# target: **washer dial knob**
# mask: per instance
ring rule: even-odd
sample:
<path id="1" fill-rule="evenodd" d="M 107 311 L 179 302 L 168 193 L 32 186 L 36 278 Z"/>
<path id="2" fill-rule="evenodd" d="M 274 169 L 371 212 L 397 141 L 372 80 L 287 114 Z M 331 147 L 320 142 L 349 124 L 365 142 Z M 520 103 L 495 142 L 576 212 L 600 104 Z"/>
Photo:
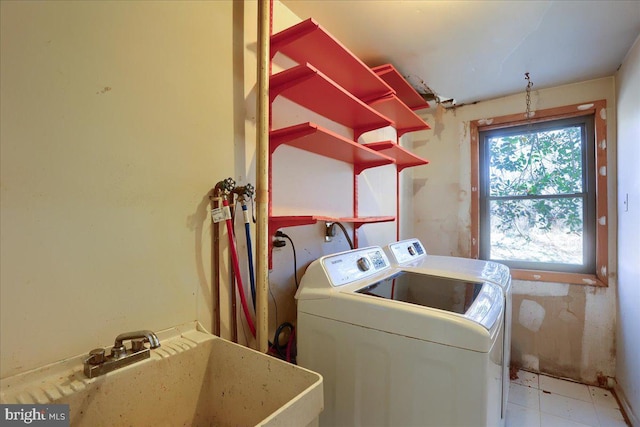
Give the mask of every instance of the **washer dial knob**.
<path id="1" fill-rule="evenodd" d="M 371 264 L 367 257 L 362 257 L 357 260 L 357 265 L 360 270 L 364 272 L 369 270 L 371 266 Z"/>

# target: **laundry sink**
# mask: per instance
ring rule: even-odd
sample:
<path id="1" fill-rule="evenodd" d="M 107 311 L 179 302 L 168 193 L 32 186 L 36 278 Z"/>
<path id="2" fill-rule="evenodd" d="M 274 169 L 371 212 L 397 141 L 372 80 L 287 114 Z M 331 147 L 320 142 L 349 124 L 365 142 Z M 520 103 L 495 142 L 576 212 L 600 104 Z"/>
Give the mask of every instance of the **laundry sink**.
<path id="1" fill-rule="evenodd" d="M 322 377 L 318 374 L 200 331 L 193 328 L 166 340 L 160 332 L 161 347 L 152 351 L 148 359 L 92 379 L 84 376 L 81 357 L 72 360 L 2 380 L 1 403 L 69 404 L 71 426 L 115 426 L 122 425 L 145 426 L 299 426 L 316 425 L 323 405 Z"/>

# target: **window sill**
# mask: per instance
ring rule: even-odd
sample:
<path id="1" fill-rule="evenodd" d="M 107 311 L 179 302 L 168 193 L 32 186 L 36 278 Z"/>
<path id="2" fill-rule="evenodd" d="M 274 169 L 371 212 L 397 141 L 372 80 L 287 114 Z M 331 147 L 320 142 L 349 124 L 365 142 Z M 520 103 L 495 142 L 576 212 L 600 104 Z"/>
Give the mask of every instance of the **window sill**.
<path id="1" fill-rule="evenodd" d="M 602 287 L 608 287 L 607 281 L 602 278 L 595 275 L 587 274 L 568 273 L 548 271 L 511 269 L 511 273 L 512 279 L 517 280 L 533 281 L 546 282 L 563 283 Z"/>

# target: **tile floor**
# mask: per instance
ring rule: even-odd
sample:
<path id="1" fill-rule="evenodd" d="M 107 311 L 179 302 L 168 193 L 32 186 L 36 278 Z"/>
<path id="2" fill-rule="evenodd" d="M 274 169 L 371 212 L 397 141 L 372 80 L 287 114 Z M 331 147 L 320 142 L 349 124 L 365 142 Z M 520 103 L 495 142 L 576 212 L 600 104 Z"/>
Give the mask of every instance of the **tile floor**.
<path id="1" fill-rule="evenodd" d="M 627 427 L 622 414 L 617 400 L 609 390 L 558 379 L 520 370 L 518 374 L 518 378 L 511 381 L 510 386 L 507 410 L 506 423 L 507 427 Z"/>

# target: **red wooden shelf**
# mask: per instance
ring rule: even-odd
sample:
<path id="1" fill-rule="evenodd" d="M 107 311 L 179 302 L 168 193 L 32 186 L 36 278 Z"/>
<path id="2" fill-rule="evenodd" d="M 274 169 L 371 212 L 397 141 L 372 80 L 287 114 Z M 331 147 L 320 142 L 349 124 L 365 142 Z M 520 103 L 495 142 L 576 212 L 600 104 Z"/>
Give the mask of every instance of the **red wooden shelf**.
<path id="1" fill-rule="evenodd" d="M 272 237 L 278 229 L 286 227 L 298 226 L 315 224 L 318 221 L 334 222 L 349 223 L 353 223 L 356 228 L 364 224 L 387 222 L 395 221 L 396 217 L 394 216 L 381 216 L 359 217 L 333 217 L 318 215 L 304 215 L 300 216 L 269 216 L 269 233 Z"/>
<path id="2" fill-rule="evenodd" d="M 364 102 L 379 98 L 394 92 L 392 88 L 372 70 L 314 20 L 310 18 L 276 34 L 271 37 L 271 52 L 272 58 L 277 51 L 282 53 L 300 64 L 309 63 L 319 69 L 339 85 Z"/>
<path id="3" fill-rule="evenodd" d="M 394 216 L 374 216 L 370 217 L 365 217 L 345 218 L 341 218 L 333 219 L 333 222 L 340 222 L 353 223 L 356 229 L 365 224 L 388 222 L 394 221 L 397 218 Z"/>
<path id="4" fill-rule="evenodd" d="M 269 235 L 273 236 L 278 229 L 287 227 L 316 224 L 317 218 L 313 216 L 308 215 L 306 216 L 269 216 Z"/>
<path id="5" fill-rule="evenodd" d="M 272 104 L 277 97 L 281 96 L 335 122 L 353 130 L 354 138 L 349 139 L 311 122 L 303 123 L 270 131 L 270 154 L 274 153 L 280 145 L 287 145 L 329 158 L 353 164 L 355 176 L 368 168 L 396 163 L 397 173 L 405 168 L 428 164 L 427 160 L 417 156 L 392 141 L 386 141 L 367 144 L 357 144 L 358 137 L 365 132 L 390 126 L 396 128 L 398 139 L 407 132 L 429 129 L 429 125 L 413 111 L 430 106 L 408 83 L 391 64 L 370 68 L 311 18 L 271 36 L 271 59 L 278 53 L 288 57 L 299 64 L 270 76 L 270 100 Z M 396 220 L 399 214 L 395 216 L 335 217 L 320 215 L 305 215 L 273 216 L 270 198 L 269 205 L 268 232 L 272 238 L 279 228 L 317 224 L 318 221 L 352 223 L 355 231 L 364 224 L 391 222 Z M 354 215 L 358 215 L 357 179 L 354 179 Z M 273 243 L 271 243 L 269 253 L 269 268 L 271 268 Z M 357 247 L 357 233 L 354 233 L 354 242 Z M 268 176 L 271 181 L 271 163 Z"/>
<path id="6" fill-rule="evenodd" d="M 298 104 L 306 107 L 325 117 L 342 124 L 361 133 L 391 125 L 390 120 L 352 95 L 310 64 L 304 64 L 281 72 L 272 76 L 270 82 L 270 96 L 272 102 L 279 94 Z"/>
<path id="7" fill-rule="evenodd" d="M 364 224 L 387 222 L 394 221 L 396 216 L 378 216 L 356 217 L 336 217 L 316 216 L 317 220 L 322 221 L 332 222 L 336 222 L 353 223 L 356 227 L 356 228 Z"/>
<path id="8" fill-rule="evenodd" d="M 429 106 L 428 102 L 411 86 L 392 64 L 385 64 L 371 69 L 392 88 L 394 89 L 398 98 L 412 110 L 418 110 L 430 107 Z"/>
<path id="9" fill-rule="evenodd" d="M 382 153 L 390 157 L 395 159 L 396 164 L 399 172 L 405 168 L 429 164 L 429 161 L 418 156 L 405 149 L 401 146 L 391 141 L 383 141 L 381 142 L 377 142 L 366 144 L 366 146 Z"/>
<path id="10" fill-rule="evenodd" d="M 268 227 L 268 231 L 270 238 L 274 236 L 277 230 L 281 228 L 314 224 L 318 221 L 352 223 L 356 229 L 365 224 L 388 222 L 394 221 L 396 218 L 392 216 L 358 217 L 359 218 L 347 217 L 333 217 L 314 215 L 305 215 L 301 216 L 269 216 Z M 273 241 L 271 240 L 269 244 L 268 264 L 270 270 L 272 267 L 272 259 Z"/>
<path id="11" fill-rule="evenodd" d="M 416 131 L 430 129 L 430 126 L 408 107 L 395 95 L 389 95 L 389 96 L 370 102 L 369 106 L 393 121 L 396 130 L 399 139 L 405 133 Z"/>
<path id="12" fill-rule="evenodd" d="M 270 149 L 272 154 L 280 145 L 284 144 L 333 159 L 353 164 L 355 175 L 359 174 L 365 169 L 394 163 L 395 160 L 380 152 L 376 151 L 371 148 L 347 139 L 339 135 L 310 122 L 272 131 L 270 135 Z"/>

